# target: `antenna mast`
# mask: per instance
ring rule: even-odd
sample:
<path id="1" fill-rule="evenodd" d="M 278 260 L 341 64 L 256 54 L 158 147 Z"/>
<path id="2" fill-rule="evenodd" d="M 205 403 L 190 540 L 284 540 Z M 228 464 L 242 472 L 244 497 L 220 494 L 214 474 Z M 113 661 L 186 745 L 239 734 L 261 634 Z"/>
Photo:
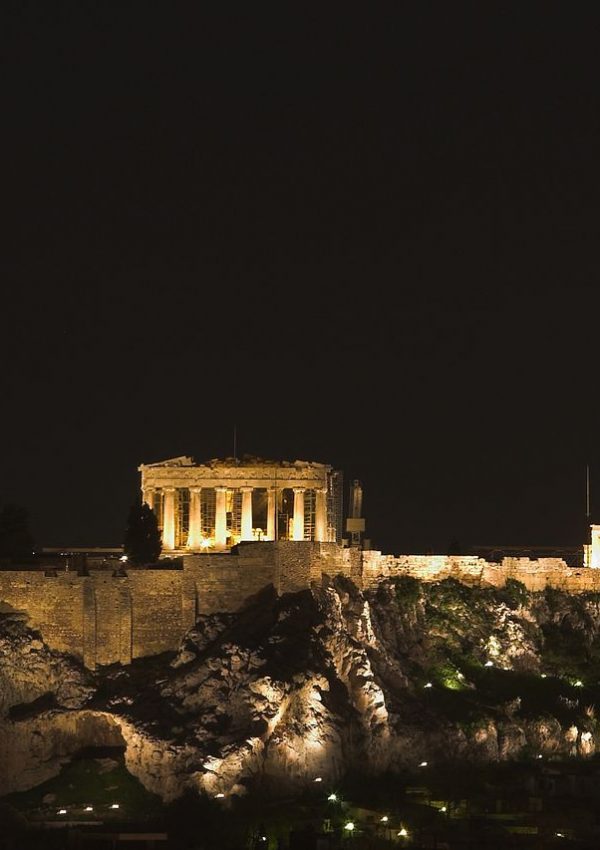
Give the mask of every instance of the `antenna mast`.
<path id="1" fill-rule="evenodd" d="M 233 454 L 234 462 L 237 463 L 237 427 L 234 423 L 233 430 Z"/>
<path id="2" fill-rule="evenodd" d="M 586 514 L 587 524 L 589 528 L 590 522 L 590 473 L 589 464 L 586 464 Z"/>
<path id="3" fill-rule="evenodd" d="M 585 540 L 587 541 L 584 550 L 588 555 L 584 558 L 584 565 L 590 567 L 591 567 L 592 537 L 590 503 L 590 470 L 589 463 L 586 466 L 586 525 Z"/>

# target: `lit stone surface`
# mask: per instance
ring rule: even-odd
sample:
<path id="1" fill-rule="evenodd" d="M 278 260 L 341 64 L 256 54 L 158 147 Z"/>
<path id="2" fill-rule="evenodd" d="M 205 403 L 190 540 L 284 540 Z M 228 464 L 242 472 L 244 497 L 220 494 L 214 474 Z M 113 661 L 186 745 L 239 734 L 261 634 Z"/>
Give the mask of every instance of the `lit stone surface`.
<path id="1" fill-rule="evenodd" d="M 509 578 L 521 581 L 528 590 L 539 591 L 548 586 L 574 593 L 600 590 L 600 570 L 568 567 L 561 559 L 506 558 L 500 563 L 491 563 L 475 556 L 385 555 L 377 551 L 363 551 L 330 543 L 300 541 L 240 543 L 233 551 L 193 553 L 183 556 L 184 570 L 129 570 L 127 577 L 113 577 L 109 571 L 93 570 L 86 577 L 64 572 L 48 578 L 41 572 L 13 570 L 0 572 L 0 602 L 28 615 L 30 625 L 40 630 L 49 647 L 75 655 L 90 668 L 119 662 L 126 665 L 130 660 L 176 649 L 198 614 L 239 611 L 250 598 L 271 584 L 279 595 L 300 590 L 322 582 L 324 576 L 344 575 L 360 588 L 374 587 L 386 578 L 409 576 L 429 583 L 451 577 L 471 586 L 503 586 Z"/>
<path id="2" fill-rule="evenodd" d="M 276 462 L 253 458 L 214 460 L 199 465 L 190 457 L 183 456 L 161 462 L 140 465 L 142 498 L 155 510 L 161 528 L 164 551 L 204 551 L 208 549 L 223 550 L 242 541 L 288 539 L 322 542 L 341 542 L 341 474 L 326 464 L 306 461 Z M 261 504 L 260 518 L 255 510 Z"/>

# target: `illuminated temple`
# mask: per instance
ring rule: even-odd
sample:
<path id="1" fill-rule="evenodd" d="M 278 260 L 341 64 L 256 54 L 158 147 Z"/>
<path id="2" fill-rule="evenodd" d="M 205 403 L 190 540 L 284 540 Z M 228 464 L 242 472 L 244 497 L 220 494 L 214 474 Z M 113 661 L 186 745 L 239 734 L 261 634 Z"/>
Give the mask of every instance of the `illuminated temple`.
<path id="1" fill-rule="evenodd" d="M 161 532 L 164 552 L 226 550 L 240 542 L 260 540 L 285 540 L 327 542 L 342 542 L 342 473 L 325 464 L 305 461 L 277 462 L 254 458 L 211 460 L 198 465 L 191 457 L 183 456 L 156 463 L 143 464 L 139 467 L 143 500 L 155 511 Z"/>

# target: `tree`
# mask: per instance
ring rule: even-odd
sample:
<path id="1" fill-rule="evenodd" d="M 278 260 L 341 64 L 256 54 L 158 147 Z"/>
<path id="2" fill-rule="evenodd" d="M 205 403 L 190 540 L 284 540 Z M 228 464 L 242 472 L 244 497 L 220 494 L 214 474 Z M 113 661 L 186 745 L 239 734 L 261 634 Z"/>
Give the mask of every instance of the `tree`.
<path id="1" fill-rule="evenodd" d="M 29 518 L 28 511 L 23 507 L 6 502 L 0 509 L 0 557 L 15 560 L 32 556 L 33 539 L 29 530 Z"/>
<path id="2" fill-rule="evenodd" d="M 151 508 L 145 503 L 136 503 L 130 508 L 124 542 L 124 550 L 128 560 L 133 564 L 140 565 L 154 563 L 158 560 L 161 550 L 161 539 L 156 516 Z"/>

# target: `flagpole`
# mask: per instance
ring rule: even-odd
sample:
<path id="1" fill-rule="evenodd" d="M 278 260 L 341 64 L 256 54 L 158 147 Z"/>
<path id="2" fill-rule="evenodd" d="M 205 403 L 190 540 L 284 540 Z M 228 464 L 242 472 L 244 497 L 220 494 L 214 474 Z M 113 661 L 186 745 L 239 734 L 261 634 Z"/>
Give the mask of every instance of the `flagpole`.
<path id="1" fill-rule="evenodd" d="M 588 557 L 587 558 L 587 566 L 591 568 L 592 531 L 591 533 L 590 493 L 590 471 L 589 462 L 586 465 L 586 533 Z"/>

